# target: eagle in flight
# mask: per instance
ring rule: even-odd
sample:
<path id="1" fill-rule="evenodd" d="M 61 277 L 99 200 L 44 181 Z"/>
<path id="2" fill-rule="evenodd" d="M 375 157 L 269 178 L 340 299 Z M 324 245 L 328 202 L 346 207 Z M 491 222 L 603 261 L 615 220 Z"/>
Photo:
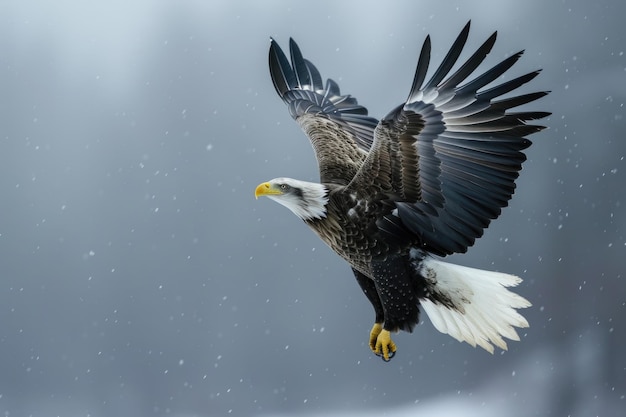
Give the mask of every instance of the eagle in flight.
<path id="1" fill-rule="evenodd" d="M 528 321 L 515 310 L 531 306 L 527 300 L 507 289 L 520 284 L 521 278 L 509 274 L 480 270 L 444 262 L 439 258 L 455 253 L 464 253 L 500 213 L 514 193 L 516 179 L 526 158 L 523 152 L 532 143 L 525 137 L 545 128 L 531 123 L 550 114 L 540 111 L 510 110 L 546 96 L 545 91 L 512 96 L 507 94 L 535 78 L 540 71 L 535 71 L 492 86 L 522 55 L 522 50 L 470 79 L 495 44 L 496 31 L 464 63 L 457 64 L 471 27 L 468 22 L 437 69 L 426 79 L 431 49 L 430 36 L 423 43 L 411 89 L 405 102 L 394 108 L 381 121 L 367 115 L 368 111 L 349 95 L 342 95 L 336 82 L 328 78 L 325 85 L 317 68 L 303 56 L 297 44 L 290 38 L 290 61 L 272 38 L 269 53 L 269 68 L 275 89 L 310 140 L 319 165 L 320 184 L 287 178 L 276 178 L 261 184 L 255 189 L 255 197 L 266 196 L 285 206 L 306 223 L 329 247 L 350 264 L 359 285 L 373 306 L 376 317 L 368 339 L 371 350 L 388 362 L 397 350 L 390 334 L 401 330 L 411 332 L 419 320 L 420 305 L 440 332 L 493 353 L 495 346 L 507 350 L 504 338 L 519 341 L 515 327 L 528 328 Z"/>

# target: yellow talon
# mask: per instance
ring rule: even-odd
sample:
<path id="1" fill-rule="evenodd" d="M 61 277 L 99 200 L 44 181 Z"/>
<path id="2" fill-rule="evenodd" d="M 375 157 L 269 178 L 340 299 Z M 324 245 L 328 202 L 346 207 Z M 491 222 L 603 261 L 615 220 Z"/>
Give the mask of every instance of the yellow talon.
<path id="1" fill-rule="evenodd" d="M 374 354 L 381 356 L 384 361 L 390 361 L 395 355 L 397 348 L 391 337 L 391 333 L 387 330 L 383 329 L 382 323 L 375 323 L 370 333 L 369 345 Z"/>

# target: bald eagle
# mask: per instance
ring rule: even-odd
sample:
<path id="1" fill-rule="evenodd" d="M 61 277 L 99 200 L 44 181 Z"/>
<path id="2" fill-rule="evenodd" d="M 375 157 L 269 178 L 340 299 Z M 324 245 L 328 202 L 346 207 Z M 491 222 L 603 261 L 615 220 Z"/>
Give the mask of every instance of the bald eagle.
<path id="1" fill-rule="evenodd" d="M 523 55 L 521 51 L 468 80 L 494 46 L 497 32 L 493 33 L 464 63 L 457 64 L 471 28 L 468 22 L 437 69 L 426 81 L 431 49 L 430 36 L 424 40 L 409 97 L 380 120 L 368 116 L 368 111 L 349 95 L 342 95 L 336 82 L 328 78 L 325 85 L 316 67 L 303 56 L 297 44 L 290 38 L 290 61 L 272 38 L 269 53 L 269 68 L 275 89 L 311 142 L 319 165 L 320 184 L 287 178 L 276 178 L 261 184 L 255 189 L 255 197 L 266 196 L 285 206 L 306 223 L 329 247 L 350 264 L 359 285 L 373 306 L 376 317 L 368 339 L 371 350 L 387 362 L 395 355 L 396 347 L 390 333 L 401 330 L 411 332 L 419 319 L 420 306 L 440 332 L 493 353 L 495 346 L 507 350 L 505 339 L 520 341 L 515 328 L 527 328 L 529 322 L 515 310 L 531 306 L 527 300 L 507 289 L 518 285 L 522 279 L 512 275 L 475 269 L 443 262 L 440 257 L 466 251 L 507 205 L 515 189 L 515 181 L 526 158 L 523 152 L 532 143 L 525 137 L 545 128 L 528 122 L 546 117 L 551 113 L 536 111 L 510 111 L 547 95 L 545 91 L 512 96 L 507 94 L 535 78 L 540 69 L 487 88 Z"/>

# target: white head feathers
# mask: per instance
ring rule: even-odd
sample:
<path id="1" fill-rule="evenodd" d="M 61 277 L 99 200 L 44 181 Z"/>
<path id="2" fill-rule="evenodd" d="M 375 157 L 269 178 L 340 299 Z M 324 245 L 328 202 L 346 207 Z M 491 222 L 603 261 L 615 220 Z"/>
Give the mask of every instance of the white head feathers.
<path id="1" fill-rule="evenodd" d="M 328 189 L 323 184 L 302 181 L 289 178 L 275 178 L 266 183 L 259 185 L 256 192 L 257 197 L 261 195 L 266 196 L 286 207 L 291 210 L 294 214 L 303 220 L 312 220 L 326 217 L 326 205 L 328 201 Z"/>

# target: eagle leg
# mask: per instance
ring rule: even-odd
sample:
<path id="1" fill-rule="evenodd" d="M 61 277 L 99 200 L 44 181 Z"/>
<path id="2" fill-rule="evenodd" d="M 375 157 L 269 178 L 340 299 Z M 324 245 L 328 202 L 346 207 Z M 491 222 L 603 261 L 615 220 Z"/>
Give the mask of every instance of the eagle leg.
<path id="1" fill-rule="evenodd" d="M 386 337 L 383 333 L 379 342 L 379 337 L 383 331 L 384 313 L 383 306 L 376 289 L 375 282 L 371 279 L 357 270 L 353 268 L 353 272 L 363 292 L 371 303 L 375 311 L 375 322 L 370 332 L 369 342 L 369 346 L 373 353 L 383 358 L 383 360 L 388 361 L 395 356 L 396 346 L 391 339 L 388 330 Z M 385 354 L 385 349 L 387 353 Z"/>
<path id="2" fill-rule="evenodd" d="M 397 348 L 391 337 L 389 330 L 384 330 L 382 323 L 375 323 L 372 328 L 370 335 L 369 345 L 372 351 L 375 355 L 379 356 L 386 362 L 390 361 L 395 355 Z"/>
<path id="3" fill-rule="evenodd" d="M 385 362 L 389 362 L 396 354 L 396 345 L 391 338 L 391 332 L 383 327 L 385 320 L 385 310 L 374 280 L 363 274 L 352 267 L 352 271 L 363 292 L 374 308 L 376 314 L 376 318 L 370 332 L 369 347 L 376 356 L 380 356 Z"/>
<path id="4" fill-rule="evenodd" d="M 377 292 L 375 282 L 370 278 L 357 270 L 352 268 L 354 274 L 357 281 L 363 292 L 366 296 L 372 305 L 375 311 L 375 323 L 382 323 L 384 320 L 384 312 L 382 303 Z"/>

